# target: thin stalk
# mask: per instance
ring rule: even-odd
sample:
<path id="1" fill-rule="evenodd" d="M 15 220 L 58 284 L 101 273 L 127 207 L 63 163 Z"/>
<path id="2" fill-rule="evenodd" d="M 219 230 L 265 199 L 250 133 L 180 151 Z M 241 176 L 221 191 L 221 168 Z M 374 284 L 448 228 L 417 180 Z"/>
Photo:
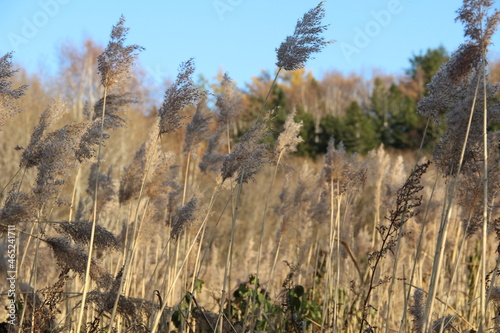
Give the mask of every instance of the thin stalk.
<path id="1" fill-rule="evenodd" d="M 437 175 L 429 198 L 425 213 L 422 224 L 422 228 L 420 234 L 414 256 L 412 270 L 410 275 L 409 284 L 410 286 L 413 285 L 413 280 L 415 275 L 416 267 L 420 257 L 422 247 L 423 239 L 425 232 L 427 222 L 427 218 L 430 208 L 430 204 L 432 201 L 435 192 L 436 186 L 440 175 Z M 404 303 L 403 313 L 402 318 L 400 324 L 399 332 L 404 332 L 404 328 L 409 301 L 411 292 L 411 288 L 408 288 L 408 291 L 405 296 Z"/>
<path id="2" fill-rule="evenodd" d="M 4 192 L 6 189 L 13 181 L 18 174 L 23 168 L 20 167 L 16 172 L 9 180 L 5 186 L 4 186 L 0 192 L 0 197 L 2 197 Z"/>
<path id="3" fill-rule="evenodd" d="M 210 212 L 213 207 L 215 201 L 222 186 L 222 182 L 217 188 L 212 197 L 207 209 L 207 213 L 197 233 L 194 238 L 196 241 L 204 228 L 208 220 Z M 174 285 L 182 271 L 182 268 L 188 260 L 189 254 L 192 250 L 196 242 L 193 242 L 184 257 L 184 259 L 173 280 L 165 296 L 167 300 L 172 290 Z M 165 302 L 161 307 L 156 315 L 152 326 L 151 333 L 156 333 L 158 329 L 158 325 L 164 311 L 166 307 L 167 302 Z"/>
<path id="4" fill-rule="evenodd" d="M 76 199 L 76 194 L 79 180 L 81 172 L 81 166 L 79 166 L 76 177 L 75 178 L 75 182 L 72 193 L 71 205 L 70 206 L 70 211 L 68 219 L 70 222 L 73 220 L 74 211 Z"/>
<path id="5" fill-rule="evenodd" d="M 135 267 L 134 263 L 136 260 L 137 254 L 136 247 L 137 249 L 138 240 L 142 227 L 143 224 L 146 217 L 146 214 L 142 214 L 142 215 L 138 224 L 138 229 L 136 233 L 136 237 L 132 238 L 131 256 L 130 261 L 130 266 Z M 128 286 L 124 285 L 124 288 L 123 288 L 125 296 L 129 295 L 131 293 L 132 283 L 130 282 Z M 132 270 L 128 270 L 128 275 L 124 277 L 125 281 L 132 281 L 132 276 L 131 278 Z M 148 199 L 145 204 L 144 207 L 144 212 L 146 212 L 148 208 L 150 200 Z"/>
<path id="6" fill-rule="evenodd" d="M 201 255 L 202 243 L 200 242 L 197 252 L 195 262 L 194 272 L 198 273 L 200 269 L 201 265 Z M 198 274 L 193 274 L 193 275 L 191 283 L 191 293 L 194 294 L 195 284 L 196 280 L 198 280 Z M 203 228 L 200 239 L 203 239 L 206 231 L 206 224 Z"/>
<path id="7" fill-rule="evenodd" d="M 343 196 L 340 192 L 340 185 L 337 181 L 337 193 L 339 194 L 337 197 L 337 205 L 336 209 L 337 209 L 335 221 L 336 227 L 336 232 L 337 236 L 335 240 L 336 240 L 336 270 L 336 274 L 334 282 L 334 309 L 333 313 L 334 317 L 333 319 L 333 323 L 334 333 L 337 329 L 338 321 L 338 316 L 339 292 L 338 294 L 339 288 L 338 288 L 340 281 L 340 257 L 341 259 L 340 250 L 341 239 L 340 230 L 340 219 L 341 203 Z M 346 209 L 347 211 L 348 206 L 347 204 Z"/>
<path id="8" fill-rule="evenodd" d="M 195 299 L 194 294 L 196 285 L 197 277 L 198 279 L 197 273 L 201 264 L 200 259 L 202 245 L 201 241 L 196 252 L 196 256 L 194 266 L 191 282 L 190 293 L 192 296 L 189 300 L 187 312 L 187 317 L 191 313 L 192 305 L 193 301 L 198 306 Z M 203 228 L 200 238 L 201 239 L 203 239 L 205 234 L 206 228 L 206 224 Z M 191 327 L 188 327 L 188 329 L 187 333 L 191 333 Z M 212 329 L 211 325 L 208 320 L 207 322 Z M 205 316 L 203 313 L 202 311 L 203 316 Z"/>
<path id="9" fill-rule="evenodd" d="M 466 131 L 458 166 L 451 190 L 449 194 L 449 198 L 445 204 L 445 211 L 441 218 L 440 227 L 436 244 L 436 249 L 434 258 L 433 267 L 429 289 L 429 295 L 427 299 L 424 315 L 424 328 L 423 332 L 427 332 L 429 330 L 434 304 L 434 298 L 436 297 L 437 289 L 445 246 L 445 241 L 447 237 L 448 221 L 450 220 L 452 209 L 452 205 L 456 188 L 461 170 L 471 126 L 476 101 L 479 87 L 479 79 L 476 86 Z"/>
<path id="10" fill-rule="evenodd" d="M 97 166 L 95 188 L 94 202 L 92 218 L 92 222 L 91 233 L 89 243 L 89 247 L 87 264 L 85 274 L 84 283 L 84 287 L 82 295 L 80 314 L 79 315 L 76 333 L 80 333 L 82 323 L 85 310 L 85 304 L 87 295 L 90 285 L 90 271 L 92 259 L 94 241 L 96 224 L 97 224 L 97 201 L 99 181 L 99 176 L 101 164 L 102 146 L 102 142 L 104 135 L 104 126 L 106 106 L 107 92 L 108 92 L 106 87 L 104 87 L 103 102 L 103 106 L 102 110 L 101 119 L 99 139 L 97 159 Z"/>
<path id="11" fill-rule="evenodd" d="M 33 286 L 33 299 L 31 319 L 32 321 L 32 330 L 37 328 L 35 324 L 36 302 L 36 286 L 38 271 L 38 266 L 37 266 L 39 254 L 39 248 L 42 240 L 38 237 L 33 235 L 35 239 L 35 253 L 32 265 L 31 264 L 31 269 L 29 281 L 29 286 Z M 27 306 L 23 306 L 23 311 L 22 311 L 18 333 L 22 332 L 23 324 Z M 25 299 L 25 305 L 29 303 L 28 299 L 30 291 L 27 291 Z M 38 211 L 38 219 L 40 219 L 41 211 Z M 39 230 L 42 230 L 41 226 Z M 16 266 L 16 270 L 18 269 Z"/>
<path id="12" fill-rule="evenodd" d="M 375 203 L 375 207 L 374 222 L 372 230 L 372 237 L 371 248 L 375 248 L 375 246 L 377 235 L 377 227 L 380 223 L 380 201 L 382 181 L 382 177 L 379 177 L 381 178 L 377 180 L 377 182 L 375 186 L 375 194 L 374 199 Z"/>
<path id="13" fill-rule="evenodd" d="M 487 307 L 491 294 L 492 288 L 495 284 L 496 276 L 497 276 L 500 265 L 500 253 L 498 254 L 496 262 L 495 267 L 491 275 L 490 288 L 489 287 L 486 296 L 486 307 Z"/>
<path id="14" fill-rule="evenodd" d="M 31 243 L 31 239 L 37 236 L 34 236 L 34 231 L 36 223 L 33 223 L 30 231 L 28 234 L 28 238 L 24 247 L 24 249 L 20 264 L 19 268 L 20 267 L 24 267 L 24 262 L 28 253 L 28 249 Z M 17 253 L 19 253 L 18 251 Z"/>
<path id="15" fill-rule="evenodd" d="M 377 255 L 374 263 L 371 269 L 370 280 L 367 294 L 364 299 L 361 311 L 362 311 L 361 324 L 360 322 L 359 333 L 363 333 L 363 329 L 365 322 L 368 323 L 366 319 L 368 315 L 367 311 L 370 298 L 371 294 L 375 287 L 375 276 L 376 270 L 382 258 L 382 255 Z M 389 240 L 389 236 L 384 236 L 382 239 L 382 243 L 380 249 L 384 248 Z M 390 235 L 394 226 L 392 222 L 386 232 L 386 235 Z"/>
<path id="16" fill-rule="evenodd" d="M 448 307 L 452 292 L 454 282 L 458 271 L 461 255 L 462 257 L 463 249 L 467 247 L 465 246 L 467 238 L 467 234 L 465 232 L 458 247 L 458 251 L 457 258 L 455 261 L 454 269 L 449 282 L 449 287 L 446 293 L 446 300 L 444 304 L 445 306 L 440 317 L 441 318 L 445 316 L 446 309 Z M 439 333 L 443 332 L 445 327 L 448 325 L 448 322 L 442 321 Z M 470 215 L 467 222 L 467 226 L 463 229 L 467 230 L 469 226 L 471 219 Z M 456 239 L 459 239 L 459 234 L 460 228 L 456 228 L 457 230 L 457 234 Z M 476 277 L 476 281 L 478 280 Z M 453 260 L 450 261 L 453 262 Z"/>
<path id="17" fill-rule="evenodd" d="M 212 229 L 214 229 L 213 230 L 209 238 L 208 243 L 206 247 L 200 260 L 200 263 L 198 269 L 195 274 L 197 279 L 199 278 L 199 275 L 201 271 L 201 263 L 204 261 L 209 250 L 212 246 L 218 226 L 221 220 L 223 215 L 227 208 L 230 202 L 232 202 L 233 195 L 236 188 L 236 186 L 231 188 L 231 191 L 229 197 L 216 222 Z M 203 232 L 203 236 L 204 234 L 206 232 Z"/>
<path id="18" fill-rule="evenodd" d="M 398 236 L 395 255 L 392 272 L 392 275 L 388 293 L 389 294 L 387 304 L 387 312 L 385 328 L 385 333 L 389 333 L 390 327 L 391 304 L 394 292 L 394 286 L 396 279 L 396 274 L 400 255 L 401 249 L 401 240 L 404 233 L 405 225 L 403 224 L 398 231 Z M 404 221 L 406 213 L 403 213 L 401 219 L 403 221 Z M 406 207 L 405 210 L 406 212 Z"/>
<path id="19" fill-rule="evenodd" d="M 415 254 L 412 270 L 410 277 L 410 284 L 414 283 L 413 282 L 414 274 L 416 266 L 420 253 L 421 245 L 425 228 L 429 206 L 428 204 L 426 209 L 421 231 L 417 247 Z M 405 293 L 404 301 L 405 305 L 403 311 L 402 319 L 401 319 L 399 331 L 402 331 L 405 321 L 408 302 L 410 296 L 411 288 L 409 288 L 407 293 Z M 416 164 L 418 163 L 423 147 L 427 133 L 428 128 L 430 121 L 428 117 L 422 138 L 416 158 Z M 431 194 L 429 201 L 429 203 L 433 200 L 432 199 L 436 186 L 438 178 L 436 178 Z M 399 250 L 399 244 L 400 238 L 398 233 L 398 252 Z M 393 280 L 395 276 L 393 273 Z M 394 270 L 396 267 L 394 265 Z"/>
<path id="20" fill-rule="evenodd" d="M 481 282 L 480 295 L 480 306 L 481 304 L 480 319 L 479 332 L 483 332 L 483 325 L 485 324 L 487 307 L 486 298 L 486 279 L 487 271 L 486 267 L 487 251 L 488 212 L 488 142 L 487 125 L 488 121 L 487 114 L 487 106 L 486 77 L 485 62 L 486 60 L 485 51 L 483 48 L 482 67 L 481 65 L 483 81 L 483 148 L 483 160 L 484 158 L 483 167 L 483 215 L 482 238 Z"/>
<path id="21" fill-rule="evenodd" d="M 259 282 L 260 276 L 260 263 L 262 254 L 263 240 L 266 222 L 267 212 L 269 204 L 270 199 L 270 195 L 275 181 L 279 165 L 284 151 L 282 150 L 279 154 L 277 160 L 274 170 L 269 189 L 267 194 L 261 227 L 259 244 L 258 251 L 257 262 L 256 275 Z M 252 304 L 255 304 L 257 293 L 257 289 L 259 285 L 257 282 L 255 285 L 255 291 L 252 298 Z M 247 322 L 248 311 L 246 311 L 243 321 L 245 326 Z M 261 310 L 264 304 L 262 303 L 260 306 L 259 312 Z"/>
<path id="22" fill-rule="evenodd" d="M 262 222 L 261 227 L 260 237 L 259 244 L 257 260 L 257 276 L 259 279 L 260 266 L 260 262 L 262 254 L 263 237 L 264 235 L 266 221 L 268 206 L 269 206 L 270 196 L 276 177 L 281 158 L 282 158 L 283 153 L 283 149 L 279 154 L 277 160 L 276 165 L 274 169 L 273 175 L 267 195 L 266 201 L 264 209 Z"/>
<path id="23" fill-rule="evenodd" d="M 270 95 L 273 89 L 273 88 L 277 81 L 278 76 L 282 69 L 283 68 L 279 67 L 274 78 L 266 96 L 266 97 L 260 110 L 258 116 L 256 120 L 256 124 L 259 121 L 262 116 L 264 110 Z"/>
<path id="24" fill-rule="evenodd" d="M 404 231 L 403 232 L 404 224 L 400 230 L 399 229 L 397 244 L 395 260 L 394 262 L 392 278 L 389 290 L 388 306 L 386 322 L 386 333 L 388 333 L 389 329 L 389 321 L 390 309 L 393 291 L 394 284 L 396 276 L 397 264 L 399 259 L 400 249 L 400 244 Z M 430 119 L 428 119 L 426 124 L 416 159 L 416 164 L 413 169 L 415 170 L 416 166 L 418 163 L 425 139 Z M 408 299 L 405 295 L 405 307 L 403 311 L 403 317 L 400 324 L 400 331 L 404 322 L 406 313 L 407 303 L 409 296 L 410 288 L 408 291 Z M 426 210 L 426 214 L 424 218 L 423 226 L 418 245 L 420 247 L 427 214 L 428 211 Z M 404 211 L 402 219 L 403 221 L 406 214 L 406 206 Z M 413 279 L 413 275 L 414 271 L 412 270 L 411 276 L 411 280 Z M 418 252 L 416 252 L 415 259 L 419 258 L 418 257 Z M 415 260 L 413 268 L 415 268 L 416 260 Z M 435 187 L 437 182 L 437 178 L 434 186 Z M 434 194 L 434 187 L 432 192 Z M 428 209 L 429 205 L 428 204 L 427 209 Z"/>
<path id="25" fill-rule="evenodd" d="M 276 267 L 279 254 L 282 242 L 282 233 L 280 233 L 280 237 L 278 241 L 278 243 L 276 247 L 276 251 L 274 257 L 273 263 L 269 275 L 268 281 L 270 282 L 273 280 Z"/>
<path id="26" fill-rule="evenodd" d="M 224 305 L 226 298 L 226 287 L 230 288 L 229 284 L 232 266 L 232 261 L 234 240 L 234 236 L 236 227 L 236 223 L 238 212 L 239 204 L 243 183 L 244 172 L 242 172 L 239 179 L 238 184 L 238 190 L 236 198 L 236 202 L 233 213 L 232 218 L 232 223 L 230 237 L 228 247 L 228 253 L 225 266 L 223 286 L 221 299 L 220 304 L 220 315 L 224 314 L 223 313 Z M 222 332 L 223 327 L 222 322 L 224 321 L 220 320 L 220 329 L 217 325 L 215 329 L 219 329 Z M 230 303 L 229 306 L 230 309 Z"/>
<path id="27" fill-rule="evenodd" d="M 186 197 L 187 189 L 188 178 L 190 162 L 191 155 L 191 151 L 189 151 L 187 155 L 186 165 L 184 181 L 183 195 L 182 200 L 182 205 L 180 206 L 184 206 Z"/>
<path id="28" fill-rule="evenodd" d="M 330 221 L 329 244 L 329 248 L 327 262 L 327 278 L 325 282 L 325 290 L 326 288 L 325 296 L 323 300 L 322 315 L 321 332 L 324 332 L 325 324 L 329 321 L 328 316 L 329 313 L 328 308 L 330 301 L 330 294 L 333 289 L 333 262 L 334 244 L 336 236 L 336 230 L 334 214 L 334 193 L 333 178 L 329 183 L 330 195 Z"/>
<path id="29" fill-rule="evenodd" d="M 227 142 L 228 154 L 232 153 L 231 152 L 231 144 L 229 128 L 229 123 L 227 123 L 226 126 L 226 134 Z"/>
<path id="30" fill-rule="evenodd" d="M 125 280 L 129 274 L 129 271 L 131 266 L 131 262 L 138 234 L 136 234 L 137 222 L 139 214 L 140 206 L 148 174 L 154 158 L 153 154 L 149 159 L 141 184 L 139 195 L 133 220 L 133 225 L 132 234 L 129 240 L 128 250 L 125 257 L 123 277 L 120 281 L 120 285 L 118 289 L 109 323 L 110 330 L 116 315 L 120 295 L 123 289 Z M 156 152 L 156 148 L 161 135 L 158 135 L 154 143 L 154 146 L 152 150 L 154 155 Z"/>

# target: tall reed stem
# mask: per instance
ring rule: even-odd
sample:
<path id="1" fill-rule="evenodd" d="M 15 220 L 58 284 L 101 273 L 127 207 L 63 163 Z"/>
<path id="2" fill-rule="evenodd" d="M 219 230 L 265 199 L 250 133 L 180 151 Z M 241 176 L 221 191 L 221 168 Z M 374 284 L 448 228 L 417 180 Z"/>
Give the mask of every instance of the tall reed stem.
<path id="1" fill-rule="evenodd" d="M 244 170 L 239 177 L 238 184 L 238 190 L 236 198 L 236 202 L 232 216 L 232 221 L 230 237 L 228 247 L 228 253 L 226 261 L 221 301 L 220 302 L 220 313 L 219 318 L 223 317 L 224 304 L 226 300 L 226 296 L 227 292 L 226 288 L 230 288 L 230 280 L 232 265 L 233 250 L 235 229 L 236 229 L 236 223 L 238 212 L 239 203 L 241 194 L 244 174 Z M 219 331 L 222 332 L 223 326 L 223 320 L 219 320 L 220 326 L 216 326 L 216 331 L 219 327 Z M 229 301 L 228 308 L 231 309 L 230 299 Z M 231 315 L 231 310 L 228 314 Z"/>
<path id="2" fill-rule="evenodd" d="M 105 86 L 103 97 L 103 106 L 102 110 L 101 119 L 99 139 L 97 161 L 97 166 L 94 197 L 94 201 L 91 232 L 89 243 L 89 247 L 87 264 L 85 274 L 84 283 L 84 287 L 82 295 L 81 305 L 80 312 L 78 320 L 77 329 L 76 333 L 80 333 L 84 315 L 85 309 L 85 304 L 87 295 L 90 285 L 90 271 L 92 259 L 95 231 L 97 220 L 97 200 L 99 185 L 99 176 L 101 164 L 102 146 L 102 142 L 104 135 L 104 126 L 106 106 L 107 92 L 108 92 Z"/>
<path id="3" fill-rule="evenodd" d="M 436 249 L 434 257 L 433 268 L 429 288 L 428 296 L 424 313 L 424 319 L 423 332 L 427 332 L 429 330 L 431 321 L 431 315 L 433 311 L 434 304 L 434 300 L 436 296 L 438 283 L 442 264 L 442 260 L 445 248 L 445 243 L 447 236 L 448 223 L 451 217 L 452 207 L 454 196 L 462 166 L 464 156 L 470 131 L 472 120 L 479 87 L 479 80 L 478 80 L 475 91 L 465 135 L 458 166 L 451 189 L 448 193 L 449 196 L 445 202 L 445 210 L 441 218 L 440 227 L 436 244 Z"/>
<path id="4" fill-rule="evenodd" d="M 283 153 L 283 151 L 281 151 L 278 156 L 276 164 L 274 170 L 270 185 L 267 195 L 264 209 L 262 221 L 261 226 L 260 236 L 258 252 L 257 261 L 257 276 L 259 279 L 260 275 L 259 276 L 260 269 L 260 262 L 262 254 L 263 240 L 266 222 L 267 212 L 269 204 L 270 199 L 270 195 L 275 181 L 278 169 Z"/>
<path id="5" fill-rule="evenodd" d="M 487 113 L 486 70 L 485 68 L 486 56 L 484 48 L 481 64 L 481 69 L 483 81 L 483 155 L 484 162 L 483 163 L 483 215 L 482 238 L 481 273 L 480 304 L 481 306 L 479 332 L 483 332 L 483 325 L 485 324 L 487 307 L 486 296 L 487 291 L 486 288 L 486 280 L 487 270 L 486 266 L 487 262 L 488 212 L 488 166 L 488 135 L 487 131 L 488 121 Z"/>
<path id="6" fill-rule="evenodd" d="M 134 216 L 133 221 L 132 233 L 129 239 L 128 249 L 126 253 L 122 277 L 120 281 L 120 285 L 118 289 L 110 319 L 109 327 L 112 327 L 113 322 L 116 315 L 119 299 L 123 289 L 125 281 L 128 277 L 134 252 L 136 247 L 137 235 L 136 231 L 137 225 L 137 221 L 139 217 L 140 204 L 142 199 L 146 181 L 154 158 L 154 154 L 156 154 L 156 148 L 161 135 L 158 135 L 155 140 L 152 151 L 154 153 L 150 157 L 142 180 Z"/>
<path id="7" fill-rule="evenodd" d="M 202 223 L 197 232 L 197 233 L 193 239 L 196 240 L 200 235 L 204 229 L 209 217 L 211 211 L 222 186 L 222 183 L 217 186 L 217 187 L 213 194 L 207 209 L 207 213 L 204 218 Z M 182 272 L 182 269 L 186 263 L 189 257 L 189 255 L 197 241 L 193 241 L 187 252 L 184 256 L 184 259 L 177 271 L 176 275 L 171 283 L 166 295 L 165 295 L 164 299 L 168 299 L 169 296 L 173 289 L 173 287 Z M 168 304 L 165 301 L 159 310 L 156 314 L 152 324 L 151 333 L 156 333 L 158 329 L 158 325 L 162 316 L 163 312 Z"/>

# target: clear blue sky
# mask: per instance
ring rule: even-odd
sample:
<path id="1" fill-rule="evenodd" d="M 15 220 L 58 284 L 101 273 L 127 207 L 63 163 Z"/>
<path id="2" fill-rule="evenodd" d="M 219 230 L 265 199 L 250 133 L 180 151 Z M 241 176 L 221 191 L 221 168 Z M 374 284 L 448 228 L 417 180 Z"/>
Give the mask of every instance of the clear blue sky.
<path id="1" fill-rule="evenodd" d="M 71 40 L 78 44 L 88 37 L 103 45 L 107 44 L 111 27 L 117 22 L 120 15 L 124 13 L 130 31 L 127 42 L 145 47 L 139 58 L 141 63 L 155 80 L 175 77 L 179 63 L 191 57 L 195 58 L 197 73 L 212 79 L 221 68 L 242 86 L 262 70 L 275 71 L 275 50 L 286 36 L 292 34 L 297 20 L 308 10 L 318 4 L 319 0 L 199 0 L 170 1 L 164 0 L 121 1 L 45 0 L 0 0 L 0 50 L 1 54 L 14 50 L 14 61 L 29 71 L 35 71 L 41 68 L 50 73 L 57 71 L 57 49 L 64 41 Z M 307 63 L 307 68 L 319 77 L 326 71 L 337 70 L 347 74 L 353 72 L 370 77 L 373 67 L 389 74 L 402 74 L 409 64 L 408 59 L 413 54 L 443 45 L 451 52 L 463 41 L 463 30 L 460 23 L 455 23 L 456 10 L 461 6 L 461 0 L 328 0 L 325 4 L 326 14 L 325 23 L 330 25 L 325 38 L 337 41 Z M 500 58 L 500 38 L 497 32 L 492 49 L 491 58 Z"/>

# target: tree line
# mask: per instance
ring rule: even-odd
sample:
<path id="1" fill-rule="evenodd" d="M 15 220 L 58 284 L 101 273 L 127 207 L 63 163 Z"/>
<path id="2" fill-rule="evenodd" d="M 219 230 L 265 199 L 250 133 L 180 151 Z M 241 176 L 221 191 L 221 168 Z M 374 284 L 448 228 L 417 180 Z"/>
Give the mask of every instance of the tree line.
<path id="1" fill-rule="evenodd" d="M 425 94 L 425 88 L 441 65 L 448 60 L 449 55 L 443 46 L 409 58 L 409 68 L 405 71 L 405 75 L 397 78 L 383 74 L 376 75 L 373 79 L 367 80 L 355 75 L 345 77 L 338 73 L 328 73 L 320 80 L 303 70 L 284 76 L 273 89 L 267 107 L 274 110 L 272 125 L 277 136 L 280 132 L 287 115 L 295 108 L 297 112 L 296 120 L 303 123 L 301 135 L 304 140 L 299 146 L 297 154 L 314 158 L 326 152 L 329 140 L 333 136 L 336 142 L 342 143 L 347 151 L 363 154 L 381 145 L 400 150 L 413 150 L 419 148 L 425 131 L 427 132 L 424 147 L 432 147 L 434 139 L 445 129 L 429 122 L 417 113 L 417 103 Z M 252 119 L 265 97 L 259 88 L 269 85 L 271 76 L 266 72 L 248 84 L 245 91 L 247 119 Z M 242 123 L 240 132 L 244 132 L 249 124 Z"/>
<path id="2" fill-rule="evenodd" d="M 404 74 L 397 77 L 383 73 L 375 73 L 368 79 L 356 74 L 345 75 L 336 71 L 324 73 L 320 80 L 305 68 L 281 74 L 266 103 L 266 110 L 274 110 L 270 124 L 273 135 L 266 140 L 272 146 L 283 127 L 288 114 L 296 110 L 295 120 L 303 123 L 301 134 L 304 141 L 298 147 L 297 155 L 314 158 L 325 153 L 332 135 L 337 143 L 342 142 L 347 152 L 363 154 L 381 145 L 398 150 L 414 150 L 420 147 L 425 132 L 424 149 L 433 147 L 436 139 L 444 130 L 443 126 L 436 125 L 417 113 L 417 104 L 426 93 L 426 86 L 442 64 L 450 58 L 447 50 L 442 46 L 412 55 Z M 40 79 L 41 75 L 23 75 L 20 79 L 28 82 L 31 87 L 46 87 L 39 92 L 44 98 L 34 96 L 38 100 L 47 100 L 59 96 L 68 97 L 66 101 L 72 109 L 76 119 L 82 119 L 86 103 L 91 105 L 99 94 L 99 83 L 96 74 L 96 55 L 103 49 L 91 40 L 87 40 L 82 47 L 67 42 L 61 46 L 59 73 L 56 77 Z M 255 121 L 275 75 L 264 71 L 240 88 L 242 112 L 231 134 L 236 137 L 246 132 Z M 148 80 L 151 76 L 147 69 L 137 66 L 129 87 L 141 103 L 133 107 L 134 117 L 155 118 L 157 113 L 155 91 Z M 198 84 L 217 93 L 225 74 L 221 72 L 213 81 L 199 76 Z M 500 76 L 500 60 L 490 63 L 490 78 L 493 80 Z"/>

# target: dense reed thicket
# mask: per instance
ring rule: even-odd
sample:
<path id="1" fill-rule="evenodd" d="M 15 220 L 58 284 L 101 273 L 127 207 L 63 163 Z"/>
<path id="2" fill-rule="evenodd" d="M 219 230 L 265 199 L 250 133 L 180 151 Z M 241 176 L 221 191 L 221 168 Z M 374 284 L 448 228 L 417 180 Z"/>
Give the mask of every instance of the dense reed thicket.
<path id="1" fill-rule="evenodd" d="M 177 77 L 166 89 L 154 119 L 130 111 L 144 102 L 132 93 L 132 68 L 143 47 L 126 44 L 127 29 L 123 16 L 112 29 L 109 44 L 96 59 L 100 98 L 84 105 L 69 95 L 48 102 L 35 123 L 23 96 L 37 93 L 37 87 L 15 86 L 12 53 L 0 58 L 0 137 L 2 156 L 0 226 L 1 332 L 471 332 L 500 331 L 500 289 L 498 285 L 500 222 L 496 195 L 500 188 L 499 138 L 497 130 L 500 119 L 499 85 L 488 79 L 487 54 L 500 17 L 491 0 L 464 0 L 456 18 L 465 26 L 465 40 L 427 85 L 425 96 L 418 103 L 418 113 L 430 123 L 444 121 L 444 130 L 431 155 L 420 150 L 399 155 L 380 146 L 361 156 L 347 152 L 342 142 L 331 136 L 322 160 L 313 161 L 292 155 L 303 140 L 296 111 L 287 114 L 280 132 L 276 134 L 276 110 L 270 109 L 268 99 L 281 73 L 303 68 L 306 62 L 330 43 L 324 37 L 324 10 L 322 2 L 298 20 L 295 30 L 277 49 L 276 76 L 245 134 L 235 135 L 236 122 L 243 116 L 243 96 L 227 73 L 215 91 L 207 91 L 193 82 L 194 59 L 180 64 Z"/>

